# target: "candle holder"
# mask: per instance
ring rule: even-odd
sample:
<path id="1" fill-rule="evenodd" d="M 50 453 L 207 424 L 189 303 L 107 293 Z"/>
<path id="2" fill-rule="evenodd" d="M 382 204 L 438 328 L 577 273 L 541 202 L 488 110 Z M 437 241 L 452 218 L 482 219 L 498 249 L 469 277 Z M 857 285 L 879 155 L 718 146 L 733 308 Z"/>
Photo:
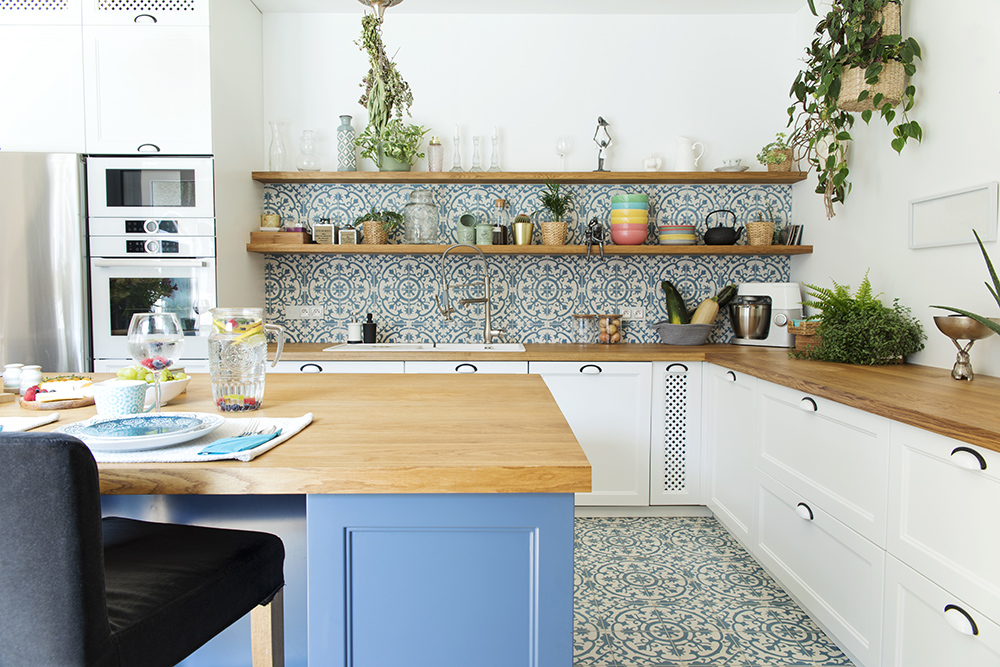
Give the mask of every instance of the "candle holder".
<path id="1" fill-rule="evenodd" d="M 956 361 L 951 373 L 952 379 L 972 381 L 974 377 L 973 367 L 971 363 L 970 350 L 975 341 L 989 337 L 994 331 L 975 319 L 964 316 L 951 315 L 953 316 L 934 316 L 934 322 L 938 329 L 952 340 L 958 351 Z M 989 318 L 996 323 L 1000 323 L 1000 318 Z M 957 341 L 966 340 L 967 344 L 963 346 Z"/>

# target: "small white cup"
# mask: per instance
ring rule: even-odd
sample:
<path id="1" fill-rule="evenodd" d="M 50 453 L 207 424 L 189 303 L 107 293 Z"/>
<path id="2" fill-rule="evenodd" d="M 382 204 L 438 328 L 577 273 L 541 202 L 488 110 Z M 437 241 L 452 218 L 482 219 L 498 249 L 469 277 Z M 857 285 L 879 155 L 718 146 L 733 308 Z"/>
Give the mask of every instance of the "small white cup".
<path id="1" fill-rule="evenodd" d="M 153 406 L 144 409 L 144 402 L 148 385 L 144 380 L 112 380 L 94 385 L 94 396 L 97 413 L 102 416 L 121 416 L 148 412 Z"/>
<path id="2" fill-rule="evenodd" d="M 723 166 L 729 168 L 738 168 L 741 164 L 741 159 L 729 159 L 727 160 L 723 160 Z"/>

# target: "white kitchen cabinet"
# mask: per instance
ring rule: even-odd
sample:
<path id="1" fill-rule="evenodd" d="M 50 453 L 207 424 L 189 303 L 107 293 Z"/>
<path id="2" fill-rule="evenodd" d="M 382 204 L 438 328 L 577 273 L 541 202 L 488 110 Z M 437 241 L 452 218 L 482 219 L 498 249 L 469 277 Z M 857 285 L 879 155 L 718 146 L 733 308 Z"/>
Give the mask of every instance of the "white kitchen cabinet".
<path id="1" fill-rule="evenodd" d="M 707 478 L 706 503 L 720 522 L 748 549 L 753 549 L 755 497 L 754 464 L 757 435 L 757 379 L 744 373 L 740 373 L 707 363 L 704 375 L 705 439 Z"/>
<path id="2" fill-rule="evenodd" d="M 1000 506 L 1000 454 L 967 443 L 894 422 L 891 426 L 889 529 L 887 540 L 887 551 L 945 589 L 967 601 L 995 622 L 1000 623 L 1000 569 L 997 565 L 997 555 L 1000 551 L 1000 532 L 995 527 L 995 512 Z"/>
<path id="3" fill-rule="evenodd" d="M 981 612 L 891 556 L 887 555 L 885 569 L 885 617 L 882 667 L 995 667 L 1000 664 L 1000 627 Z"/>
<path id="4" fill-rule="evenodd" d="M 83 24 L 90 25 L 191 25 L 205 26 L 209 25 L 209 0 L 82 0 Z"/>
<path id="5" fill-rule="evenodd" d="M 0 3 L 0 26 L 7 25 L 72 25 L 79 26 L 81 21 L 81 0 L 6 0 Z"/>
<path id="6" fill-rule="evenodd" d="M 125 155 L 147 153 L 196 155 L 212 153 L 212 113 L 209 28 L 149 25 L 133 26 L 85 26 L 83 30 L 87 153 Z"/>
<path id="7" fill-rule="evenodd" d="M 769 382 L 761 381 L 758 386 L 759 437 L 757 466 L 762 470 L 801 495 L 818 504 L 827 512 L 873 542 L 884 547 L 886 524 L 889 420 L 878 416 Z"/>
<path id="8" fill-rule="evenodd" d="M 860 667 L 873 667 L 879 664 L 881 645 L 884 550 L 837 520 L 820 506 L 807 501 L 801 495 L 758 470 L 757 540 L 753 551 L 755 556 L 806 609 L 837 639 L 839 644 Z"/>
<path id="9" fill-rule="evenodd" d="M 576 504 L 594 506 L 649 506 L 649 473 L 651 364 L 639 362 L 533 362 L 529 363 L 529 373 L 541 375 L 592 465 L 592 492 L 576 494 Z"/>
<path id="10" fill-rule="evenodd" d="M 361 374 L 366 373 L 404 373 L 404 361 L 305 361 L 279 360 L 275 367 L 268 364 L 266 370 L 270 373 L 353 373 Z"/>
<path id="11" fill-rule="evenodd" d="M 528 374 L 528 361 L 451 361 L 419 360 L 413 361 L 407 360 L 404 365 L 406 373 L 437 373 L 441 374 L 456 373 L 462 374 L 467 373 L 490 374 Z"/>
<path id="12" fill-rule="evenodd" d="M 653 362 L 652 367 L 652 386 L 650 460 L 650 505 L 702 504 L 701 483 L 701 408 L 702 362 Z"/>

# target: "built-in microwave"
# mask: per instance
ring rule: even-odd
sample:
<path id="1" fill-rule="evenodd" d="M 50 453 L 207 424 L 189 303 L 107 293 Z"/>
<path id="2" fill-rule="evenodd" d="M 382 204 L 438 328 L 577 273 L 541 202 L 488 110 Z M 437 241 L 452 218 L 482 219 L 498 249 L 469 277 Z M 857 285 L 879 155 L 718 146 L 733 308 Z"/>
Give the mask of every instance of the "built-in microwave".
<path id="1" fill-rule="evenodd" d="M 89 218 L 214 218 L 214 196 L 213 159 L 209 157 L 91 157 L 87 157 L 87 180 L 88 212 Z"/>

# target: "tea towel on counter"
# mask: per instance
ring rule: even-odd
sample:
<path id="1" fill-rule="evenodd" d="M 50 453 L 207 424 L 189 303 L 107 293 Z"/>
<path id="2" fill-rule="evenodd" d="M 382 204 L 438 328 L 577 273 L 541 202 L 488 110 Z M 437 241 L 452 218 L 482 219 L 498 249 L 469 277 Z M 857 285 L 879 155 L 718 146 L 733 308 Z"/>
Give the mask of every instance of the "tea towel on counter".
<path id="1" fill-rule="evenodd" d="M 60 418 L 58 412 L 52 412 L 40 416 L 24 417 L 8 417 L 0 418 L 0 422 L 1 432 L 26 431 L 57 421 Z"/>
<path id="2" fill-rule="evenodd" d="M 311 423 L 313 416 L 311 412 L 297 418 L 248 418 L 226 419 L 225 423 L 211 433 L 190 441 L 153 450 L 112 452 L 92 451 L 97 463 L 160 463 L 183 462 L 204 462 L 231 459 L 243 461 L 249 461 L 282 443 L 302 430 Z M 252 420 L 255 431 L 274 427 L 282 431 L 279 435 L 249 450 L 210 455 L 199 455 L 200 451 L 213 442 L 236 436 L 243 432 Z"/>

